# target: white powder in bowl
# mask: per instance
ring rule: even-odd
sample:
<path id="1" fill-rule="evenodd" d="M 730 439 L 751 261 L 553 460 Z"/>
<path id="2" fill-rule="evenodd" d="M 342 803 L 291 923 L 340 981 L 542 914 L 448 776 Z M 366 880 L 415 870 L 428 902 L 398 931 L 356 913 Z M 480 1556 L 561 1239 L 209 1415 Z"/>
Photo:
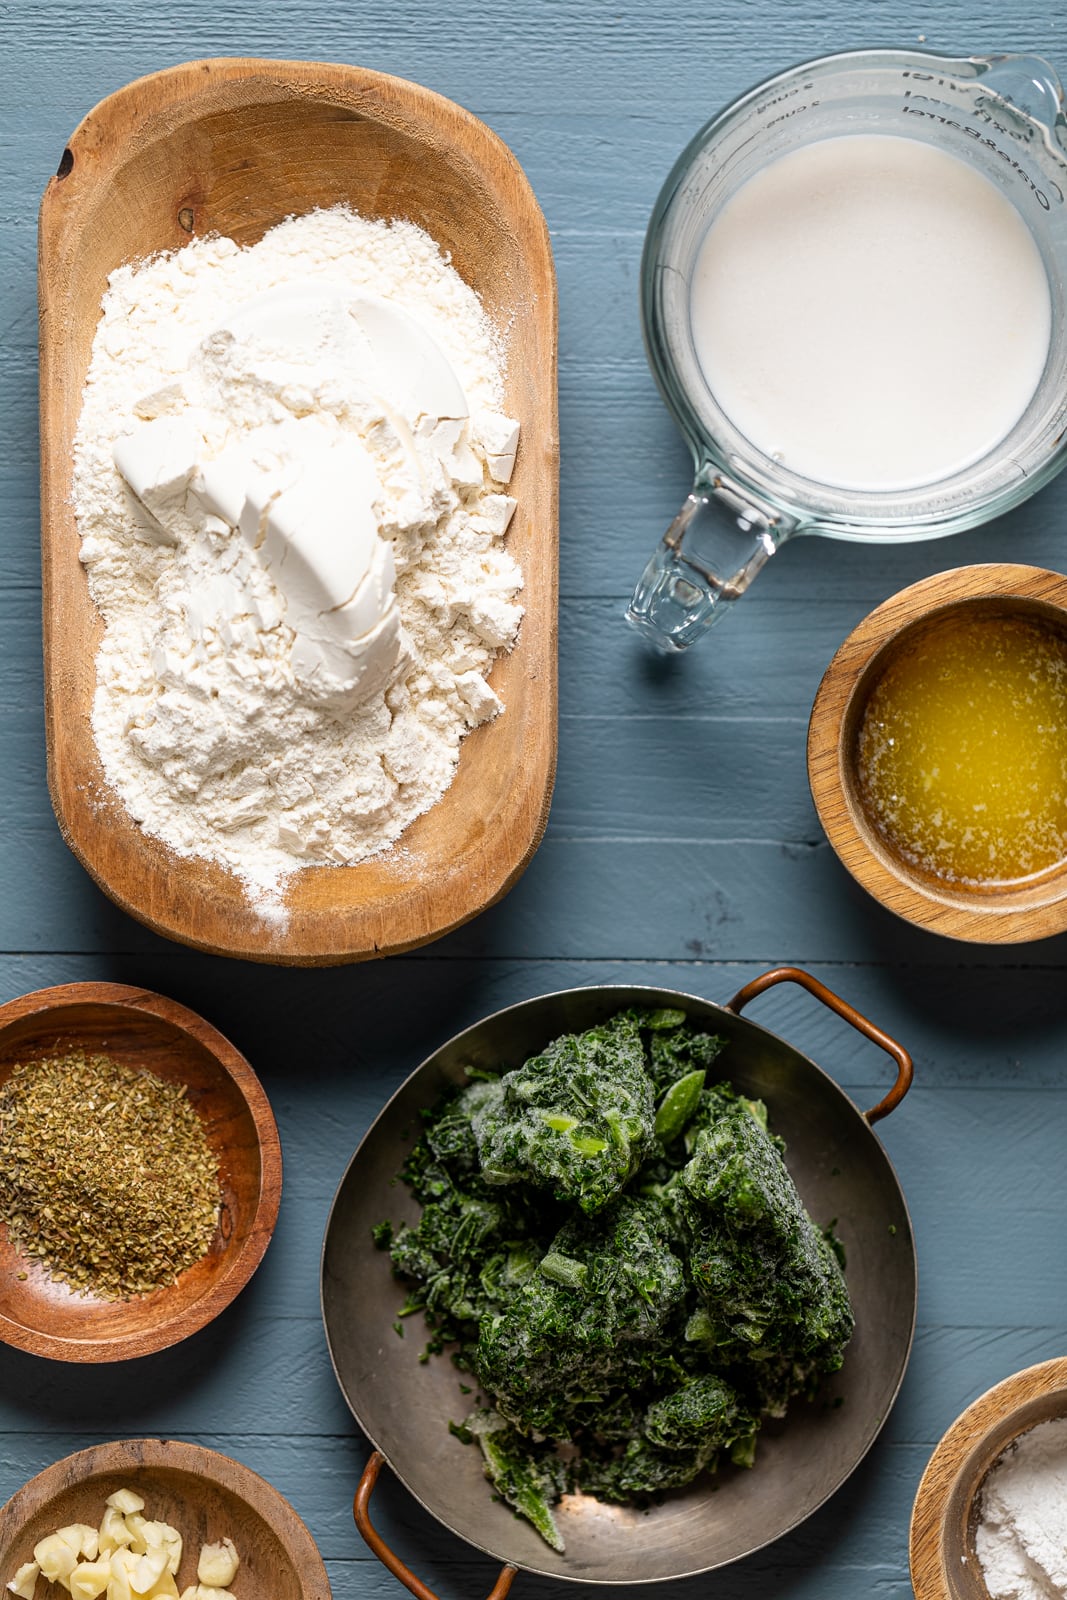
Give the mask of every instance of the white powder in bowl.
<path id="1" fill-rule="evenodd" d="M 996 1461 L 981 1486 L 975 1548 L 991 1600 L 1064 1600 L 1067 1595 L 1067 1417 L 1042 1423 L 1020 1436 Z"/>
<path id="2" fill-rule="evenodd" d="M 281 892 L 288 876 L 301 866 L 357 863 L 389 844 L 451 784 L 464 734 L 503 709 L 486 679 L 495 657 L 513 643 L 521 620 L 521 572 L 503 545 L 514 502 L 503 491 L 514 456 L 514 426 L 501 413 L 504 351 L 481 302 L 426 233 L 409 222 L 378 222 L 338 208 L 289 219 L 246 250 L 225 237 L 199 239 L 175 253 L 121 268 L 112 275 L 96 333 L 75 445 L 73 502 L 91 594 L 107 625 L 98 656 L 93 729 L 108 786 L 137 823 L 180 855 L 207 857 L 234 872 L 265 916 L 284 921 Z M 218 462 L 257 430 L 288 436 L 311 429 L 326 443 L 366 453 L 379 489 L 373 510 L 395 582 L 391 679 L 363 697 L 331 693 L 331 679 L 302 677 L 294 602 L 263 568 L 257 546 L 215 517 L 191 522 L 183 481 L 152 499 L 167 528 L 120 476 L 112 451 L 147 427 L 175 428 L 196 434 L 201 459 Z M 280 349 L 228 334 L 234 316 L 292 287 L 390 301 L 428 333 L 450 366 L 469 408 L 469 420 L 439 424 L 388 393 L 328 337 Z"/>

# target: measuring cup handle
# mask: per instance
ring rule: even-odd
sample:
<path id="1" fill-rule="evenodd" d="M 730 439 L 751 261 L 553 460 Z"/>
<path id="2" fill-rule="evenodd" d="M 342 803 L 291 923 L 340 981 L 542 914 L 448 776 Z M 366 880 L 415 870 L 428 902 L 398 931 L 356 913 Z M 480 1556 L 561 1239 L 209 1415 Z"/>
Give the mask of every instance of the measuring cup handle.
<path id="1" fill-rule="evenodd" d="M 1004 54 L 979 58 L 982 69 L 981 86 L 984 91 L 992 91 L 1004 105 L 1051 130 L 1062 113 L 1064 104 L 1064 90 L 1056 71 L 1046 59 L 1038 55 Z"/>
<path id="2" fill-rule="evenodd" d="M 638 583 L 625 616 L 647 642 L 662 653 L 678 653 L 688 648 L 739 598 L 791 530 L 777 514 L 754 505 L 743 492 L 720 477 L 705 485 L 699 480 L 667 530 Z"/>
<path id="3" fill-rule="evenodd" d="M 370 1519 L 369 1502 L 386 1457 L 380 1451 L 374 1450 L 368 1459 L 355 1494 L 353 1512 L 357 1529 L 371 1550 L 388 1570 L 419 1600 L 437 1600 L 435 1593 L 407 1567 L 374 1527 Z M 517 1573 L 517 1567 L 504 1565 L 486 1600 L 504 1600 Z"/>

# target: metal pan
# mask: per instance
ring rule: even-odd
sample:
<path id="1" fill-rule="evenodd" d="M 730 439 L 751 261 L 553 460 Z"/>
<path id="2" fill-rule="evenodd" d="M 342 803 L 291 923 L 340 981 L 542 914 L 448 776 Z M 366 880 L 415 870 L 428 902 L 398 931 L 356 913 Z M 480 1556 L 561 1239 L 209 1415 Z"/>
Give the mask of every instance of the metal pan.
<path id="1" fill-rule="evenodd" d="M 333 1366 L 348 1405 L 375 1448 L 356 1494 L 355 1515 L 360 1532 L 381 1560 L 420 1600 L 433 1600 L 432 1593 L 385 1543 L 370 1521 L 368 1500 L 386 1461 L 420 1503 L 452 1532 L 504 1564 L 492 1600 L 505 1594 L 517 1570 L 591 1583 L 640 1583 L 689 1577 L 737 1560 L 773 1541 L 808 1517 L 846 1480 L 874 1442 L 897 1395 L 911 1349 L 917 1296 L 916 1263 L 910 1221 L 898 1180 L 870 1125 L 898 1105 L 911 1083 L 911 1059 L 901 1047 L 809 975 L 782 967 L 753 980 L 724 1007 L 671 990 L 615 985 L 566 990 L 508 1007 L 453 1038 L 425 1061 L 388 1102 L 354 1154 L 334 1199 L 324 1241 L 321 1275 L 322 1310 Z M 558 1509 L 567 1552 L 559 1556 L 505 1506 L 492 1500 L 478 1450 L 458 1444 L 446 1427 L 469 1407 L 448 1357 L 418 1363 L 421 1327 L 411 1323 L 403 1340 L 392 1329 L 405 1290 L 392 1276 L 388 1255 L 373 1248 L 370 1228 L 382 1218 L 414 1219 L 418 1209 L 395 1176 L 420 1126 L 420 1115 L 448 1085 L 463 1082 L 467 1065 L 516 1067 L 560 1033 L 585 1030 L 627 1006 L 681 1006 L 692 1021 L 731 1040 L 720 1059 L 722 1076 L 769 1105 L 773 1128 L 787 1140 L 787 1163 L 808 1210 L 820 1224 L 835 1218 L 847 1255 L 847 1278 L 857 1326 L 843 1366 L 813 1405 L 794 1404 L 784 1422 L 764 1424 L 753 1471 L 726 1470 L 673 1493 L 648 1513 L 574 1496 Z M 897 1065 L 896 1083 L 879 1105 L 864 1115 L 816 1064 L 782 1039 L 738 1014 L 752 998 L 783 980 L 800 984 L 889 1054 Z"/>

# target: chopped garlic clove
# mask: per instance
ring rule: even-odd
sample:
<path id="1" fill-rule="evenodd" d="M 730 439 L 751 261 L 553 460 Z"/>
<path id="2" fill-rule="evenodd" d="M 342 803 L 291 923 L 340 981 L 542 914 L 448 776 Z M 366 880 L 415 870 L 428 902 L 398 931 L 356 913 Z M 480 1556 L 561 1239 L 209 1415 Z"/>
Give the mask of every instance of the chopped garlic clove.
<path id="1" fill-rule="evenodd" d="M 128 1546 L 133 1538 L 133 1534 L 121 1512 L 110 1506 L 105 1512 L 100 1527 L 98 1538 L 98 1551 L 99 1555 L 110 1554 L 120 1548 Z"/>
<path id="2" fill-rule="evenodd" d="M 124 1488 L 116 1491 L 106 1499 L 107 1506 L 113 1508 L 124 1515 L 143 1511 L 145 1504 L 144 1499 L 130 1489 Z"/>
<path id="3" fill-rule="evenodd" d="M 167 1572 L 171 1575 L 176 1575 L 181 1561 L 183 1549 L 183 1539 L 179 1531 L 170 1525 L 162 1523 L 156 1525 L 162 1529 L 163 1547 L 167 1553 Z"/>
<path id="4" fill-rule="evenodd" d="M 232 1540 L 226 1537 L 220 1542 L 206 1545 L 201 1548 L 197 1570 L 198 1581 L 200 1585 L 225 1590 L 233 1580 L 238 1568 L 239 1560 L 235 1546 Z"/>
<path id="5" fill-rule="evenodd" d="M 35 1547 L 33 1555 L 43 1575 L 50 1581 L 59 1583 L 64 1587 L 69 1587 L 69 1578 L 77 1560 L 76 1553 L 64 1539 L 54 1533 L 41 1540 Z"/>
<path id="6" fill-rule="evenodd" d="M 95 1600 L 103 1594 L 108 1585 L 110 1576 L 110 1561 L 105 1558 L 100 1560 L 82 1562 L 75 1566 L 70 1577 L 70 1590 L 73 1600 Z"/>
<path id="7" fill-rule="evenodd" d="M 83 1556 L 90 1561 L 96 1560 L 98 1552 L 98 1535 L 96 1529 L 86 1524 L 73 1524 L 57 1530 L 57 1536 L 70 1546 L 76 1557 Z"/>
<path id="8" fill-rule="evenodd" d="M 146 1595 L 155 1585 L 166 1570 L 167 1553 L 161 1545 L 140 1556 L 136 1566 L 130 1570 L 130 1586 L 135 1595 Z"/>
<path id="9" fill-rule="evenodd" d="M 144 1555 L 148 1548 L 148 1542 L 145 1536 L 145 1530 L 149 1525 L 144 1516 L 134 1511 L 123 1518 L 130 1535 L 129 1547 L 136 1555 Z"/>
<path id="10" fill-rule="evenodd" d="M 36 1561 L 22 1565 L 6 1586 L 9 1591 L 23 1600 L 33 1600 L 36 1582 L 41 1569 Z"/>
<path id="11" fill-rule="evenodd" d="M 172 1574 L 165 1570 L 143 1600 L 178 1600 L 178 1590 L 176 1582 Z"/>
<path id="12" fill-rule="evenodd" d="M 182 1537 L 178 1530 L 162 1521 L 150 1521 L 133 1516 L 126 1518 L 128 1526 L 133 1527 L 135 1523 L 139 1524 L 137 1532 L 141 1545 L 135 1540 L 132 1548 L 142 1555 L 148 1551 L 163 1551 L 165 1555 L 165 1567 L 172 1574 L 176 1574 L 180 1564 L 183 1547 Z"/>
<path id="13" fill-rule="evenodd" d="M 139 1558 L 128 1549 L 118 1548 L 112 1552 L 109 1558 L 110 1574 L 107 1589 L 107 1600 L 135 1600 L 130 1580 L 131 1573 Z"/>
<path id="14" fill-rule="evenodd" d="M 236 1600 L 228 1589 L 199 1584 L 194 1591 L 195 1600 Z"/>

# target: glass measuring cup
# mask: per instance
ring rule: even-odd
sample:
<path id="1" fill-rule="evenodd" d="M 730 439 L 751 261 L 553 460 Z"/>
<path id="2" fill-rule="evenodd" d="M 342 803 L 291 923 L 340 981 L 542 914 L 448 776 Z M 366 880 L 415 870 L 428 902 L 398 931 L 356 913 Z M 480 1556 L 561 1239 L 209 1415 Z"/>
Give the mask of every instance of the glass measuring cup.
<path id="1" fill-rule="evenodd" d="M 650 222 L 642 262 L 642 317 L 648 358 L 662 395 L 694 452 L 694 487 L 644 570 L 626 617 L 653 646 L 668 652 L 685 650 L 735 601 L 785 540 L 804 533 L 875 543 L 940 537 L 987 521 L 1026 499 L 1067 464 L 1067 129 L 1063 89 L 1052 67 L 1038 56 L 1006 55 L 957 59 L 919 52 L 872 50 L 831 55 L 789 70 L 754 88 L 706 124 L 685 149 L 663 187 Z M 1051 299 L 1051 345 L 1039 385 L 1016 425 L 987 455 L 951 476 L 912 489 L 871 491 L 829 486 L 790 470 L 745 438 L 717 402 L 697 359 L 689 309 L 695 261 L 712 221 L 742 185 L 770 162 L 807 144 L 857 132 L 904 135 L 954 154 L 993 182 L 1026 221 L 1044 262 Z M 914 352 L 916 382 L 921 384 L 923 352 Z M 788 248 L 788 241 L 767 240 L 767 249 Z"/>

